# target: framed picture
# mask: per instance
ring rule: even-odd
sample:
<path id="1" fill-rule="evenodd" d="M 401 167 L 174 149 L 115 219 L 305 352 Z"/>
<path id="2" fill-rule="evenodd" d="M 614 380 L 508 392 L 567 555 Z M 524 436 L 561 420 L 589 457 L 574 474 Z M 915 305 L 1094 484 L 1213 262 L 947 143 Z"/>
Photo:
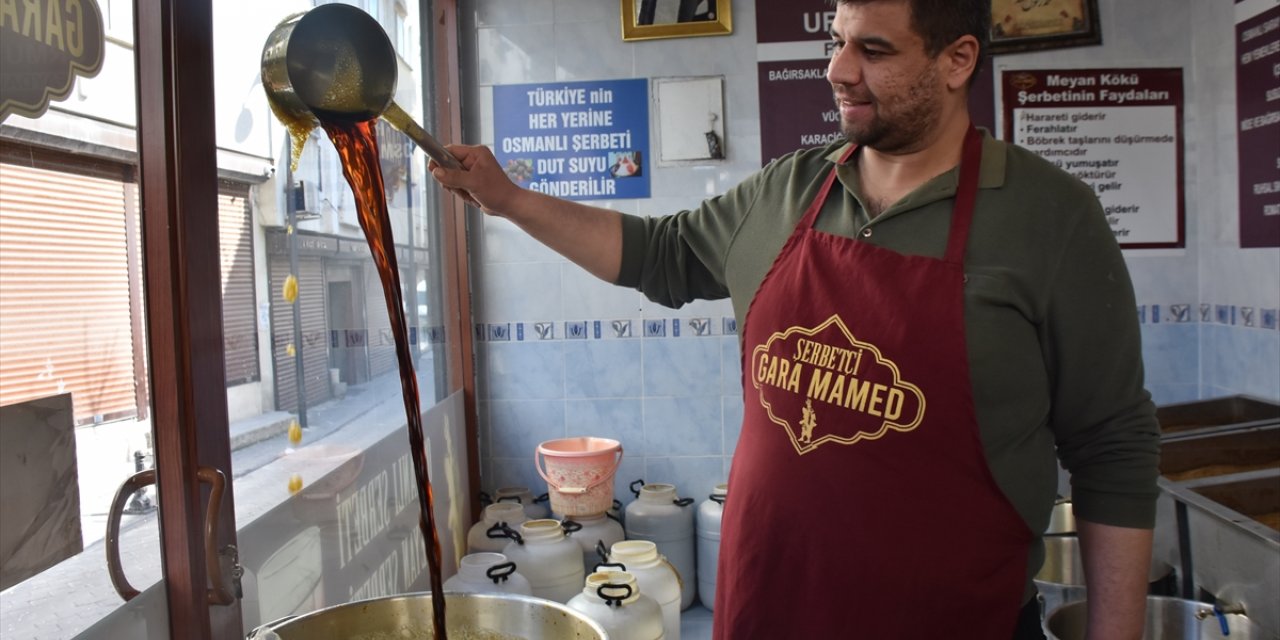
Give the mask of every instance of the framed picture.
<path id="1" fill-rule="evenodd" d="M 995 54 L 1101 44 L 1102 40 L 1099 21 L 1097 0 L 991 0 L 992 22 L 990 53 Z"/>
<path id="2" fill-rule="evenodd" d="M 624 41 L 727 34 L 732 33 L 731 0 L 621 0 L 622 37 Z"/>

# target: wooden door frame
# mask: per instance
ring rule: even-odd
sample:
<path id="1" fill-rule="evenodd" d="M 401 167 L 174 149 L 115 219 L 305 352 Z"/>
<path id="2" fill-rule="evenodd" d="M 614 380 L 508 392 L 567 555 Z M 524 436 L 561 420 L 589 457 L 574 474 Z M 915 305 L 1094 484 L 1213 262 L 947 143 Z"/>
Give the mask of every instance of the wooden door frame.
<path id="1" fill-rule="evenodd" d="M 161 544 L 171 637 L 195 640 L 244 636 L 239 600 L 224 608 L 208 605 L 209 572 L 204 563 L 204 504 L 209 492 L 195 477 L 201 466 L 230 472 L 231 456 L 226 405 L 220 296 L 220 263 L 216 244 L 207 241 L 217 237 L 217 152 L 214 109 L 212 0 L 135 0 L 135 67 L 137 82 L 139 168 L 147 319 L 153 408 Z M 440 203 L 444 242 L 446 343 L 450 390 L 464 390 L 469 478 L 472 488 L 480 488 L 474 348 L 467 238 L 467 210 L 457 198 L 444 197 Z M 462 142 L 458 63 L 457 0 L 437 0 L 422 17 L 422 37 L 431 44 L 432 76 L 422 85 L 432 89 L 438 136 L 445 144 Z M 234 495 L 229 481 L 220 508 L 217 549 L 235 543 Z M 468 497 L 473 517 L 479 512 L 475 491 Z"/>
<path id="2" fill-rule="evenodd" d="M 204 640 L 244 636 L 238 599 L 223 608 L 208 605 L 209 570 L 205 565 L 204 504 L 209 492 L 196 478 L 200 467 L 212 467 L 230 476 L 230 458 L 223 355 L 220 273 L 217 239 L 217 181 L 214 97 L 212 0 L 139 0 L 135 2 L 135 68 L 137 81 L 138 137 L 147 318 L 152 394 L 161 549 L 171 637 Z M 217 549 L 235 543 L 234 496 L 228 481 L 220 509 Z"/>
<path id="3" fill-rule="evenodd" d="M 468 246 L 468 210 L 461 199 L 445 195 L 440 198 L 445 278 L 445 323 L 448 351 L 447 359 L 451 391 L 464 390 L 464 401 L 468 479 L 472 490 L 467 498 L 473 522 L 479 518 L 481 506 L 477 496 L 481 488 L 476 387 L 475 337 L 472 331 L 472 303 Z M 421 83 L 429 92 L 430 112 L 434 114 L 435 136 L 444 144 L 459 144 L 463 142 L 461 118 L 461 97 L 459 73 L 458 0 L 435 0 L 431 5 L 431 14 L 420 13 L 421 32 L 430 49 L 424 47 L 423 69 L 432 71 Z M 429 54 L 432 65 L 426 66 Z"/>

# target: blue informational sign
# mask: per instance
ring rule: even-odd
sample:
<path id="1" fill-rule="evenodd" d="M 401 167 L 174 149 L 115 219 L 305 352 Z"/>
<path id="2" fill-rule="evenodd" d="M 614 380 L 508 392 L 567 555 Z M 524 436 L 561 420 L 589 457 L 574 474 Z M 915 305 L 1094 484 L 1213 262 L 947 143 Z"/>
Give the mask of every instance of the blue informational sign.
<path id="1" fill-rule="evenodd" d="M 495 156 L 510 177 L 525 188 L 572 200 L 646 198 L 650 196 L 648 152 L 649 147 L 648 82 L 645 78 L 621 80 L 494 86 Z"/>

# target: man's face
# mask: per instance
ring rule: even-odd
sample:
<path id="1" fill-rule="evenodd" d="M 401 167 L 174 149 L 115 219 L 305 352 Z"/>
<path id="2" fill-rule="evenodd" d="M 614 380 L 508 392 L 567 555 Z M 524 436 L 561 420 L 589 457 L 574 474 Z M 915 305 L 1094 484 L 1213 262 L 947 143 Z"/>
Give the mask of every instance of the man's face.
<path id="1" fill-rule="evenodd" d="M 839 4 L 831 30 L 835 45 L 827 72 L 840 118 L 841 130 L 849 140 L 885 153 L 903 153 L 916 150 L 925 133 L 937 123 L 945 89 L 936 66 L 937 60 L 926 55 L 923 39 L 912 29 L 910 4 L 904 0 L 881 0 L 859 4 Z"/>

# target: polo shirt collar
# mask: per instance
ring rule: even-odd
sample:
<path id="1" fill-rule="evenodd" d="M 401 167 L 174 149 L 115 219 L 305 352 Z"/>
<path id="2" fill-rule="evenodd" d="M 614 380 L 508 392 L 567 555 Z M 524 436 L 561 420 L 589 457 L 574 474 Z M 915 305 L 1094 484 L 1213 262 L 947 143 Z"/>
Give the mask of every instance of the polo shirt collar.
<path id="1" fill-rule="evenodd" d="M 955 196 L 958 184 L 958 168 L 953 168 L 921 185 L 891 207 L 890 210 L 909 210 Z M 982 161 L 979 171 L 979 189 L 1001 188 L 1005 181 L 1008 148 L 1005 143 L 992 137 L 985 128 L 978 128 L 983 137 Z M 862 193 L 858 177 L 851 164 L 845 164 L 838 172 L 841 181 L 847 189 L 857 194 Z M 840 157 L 851 147 L 848 143 L 837 147 L 824 158 L 834 164 L 838 164 Z"/>

